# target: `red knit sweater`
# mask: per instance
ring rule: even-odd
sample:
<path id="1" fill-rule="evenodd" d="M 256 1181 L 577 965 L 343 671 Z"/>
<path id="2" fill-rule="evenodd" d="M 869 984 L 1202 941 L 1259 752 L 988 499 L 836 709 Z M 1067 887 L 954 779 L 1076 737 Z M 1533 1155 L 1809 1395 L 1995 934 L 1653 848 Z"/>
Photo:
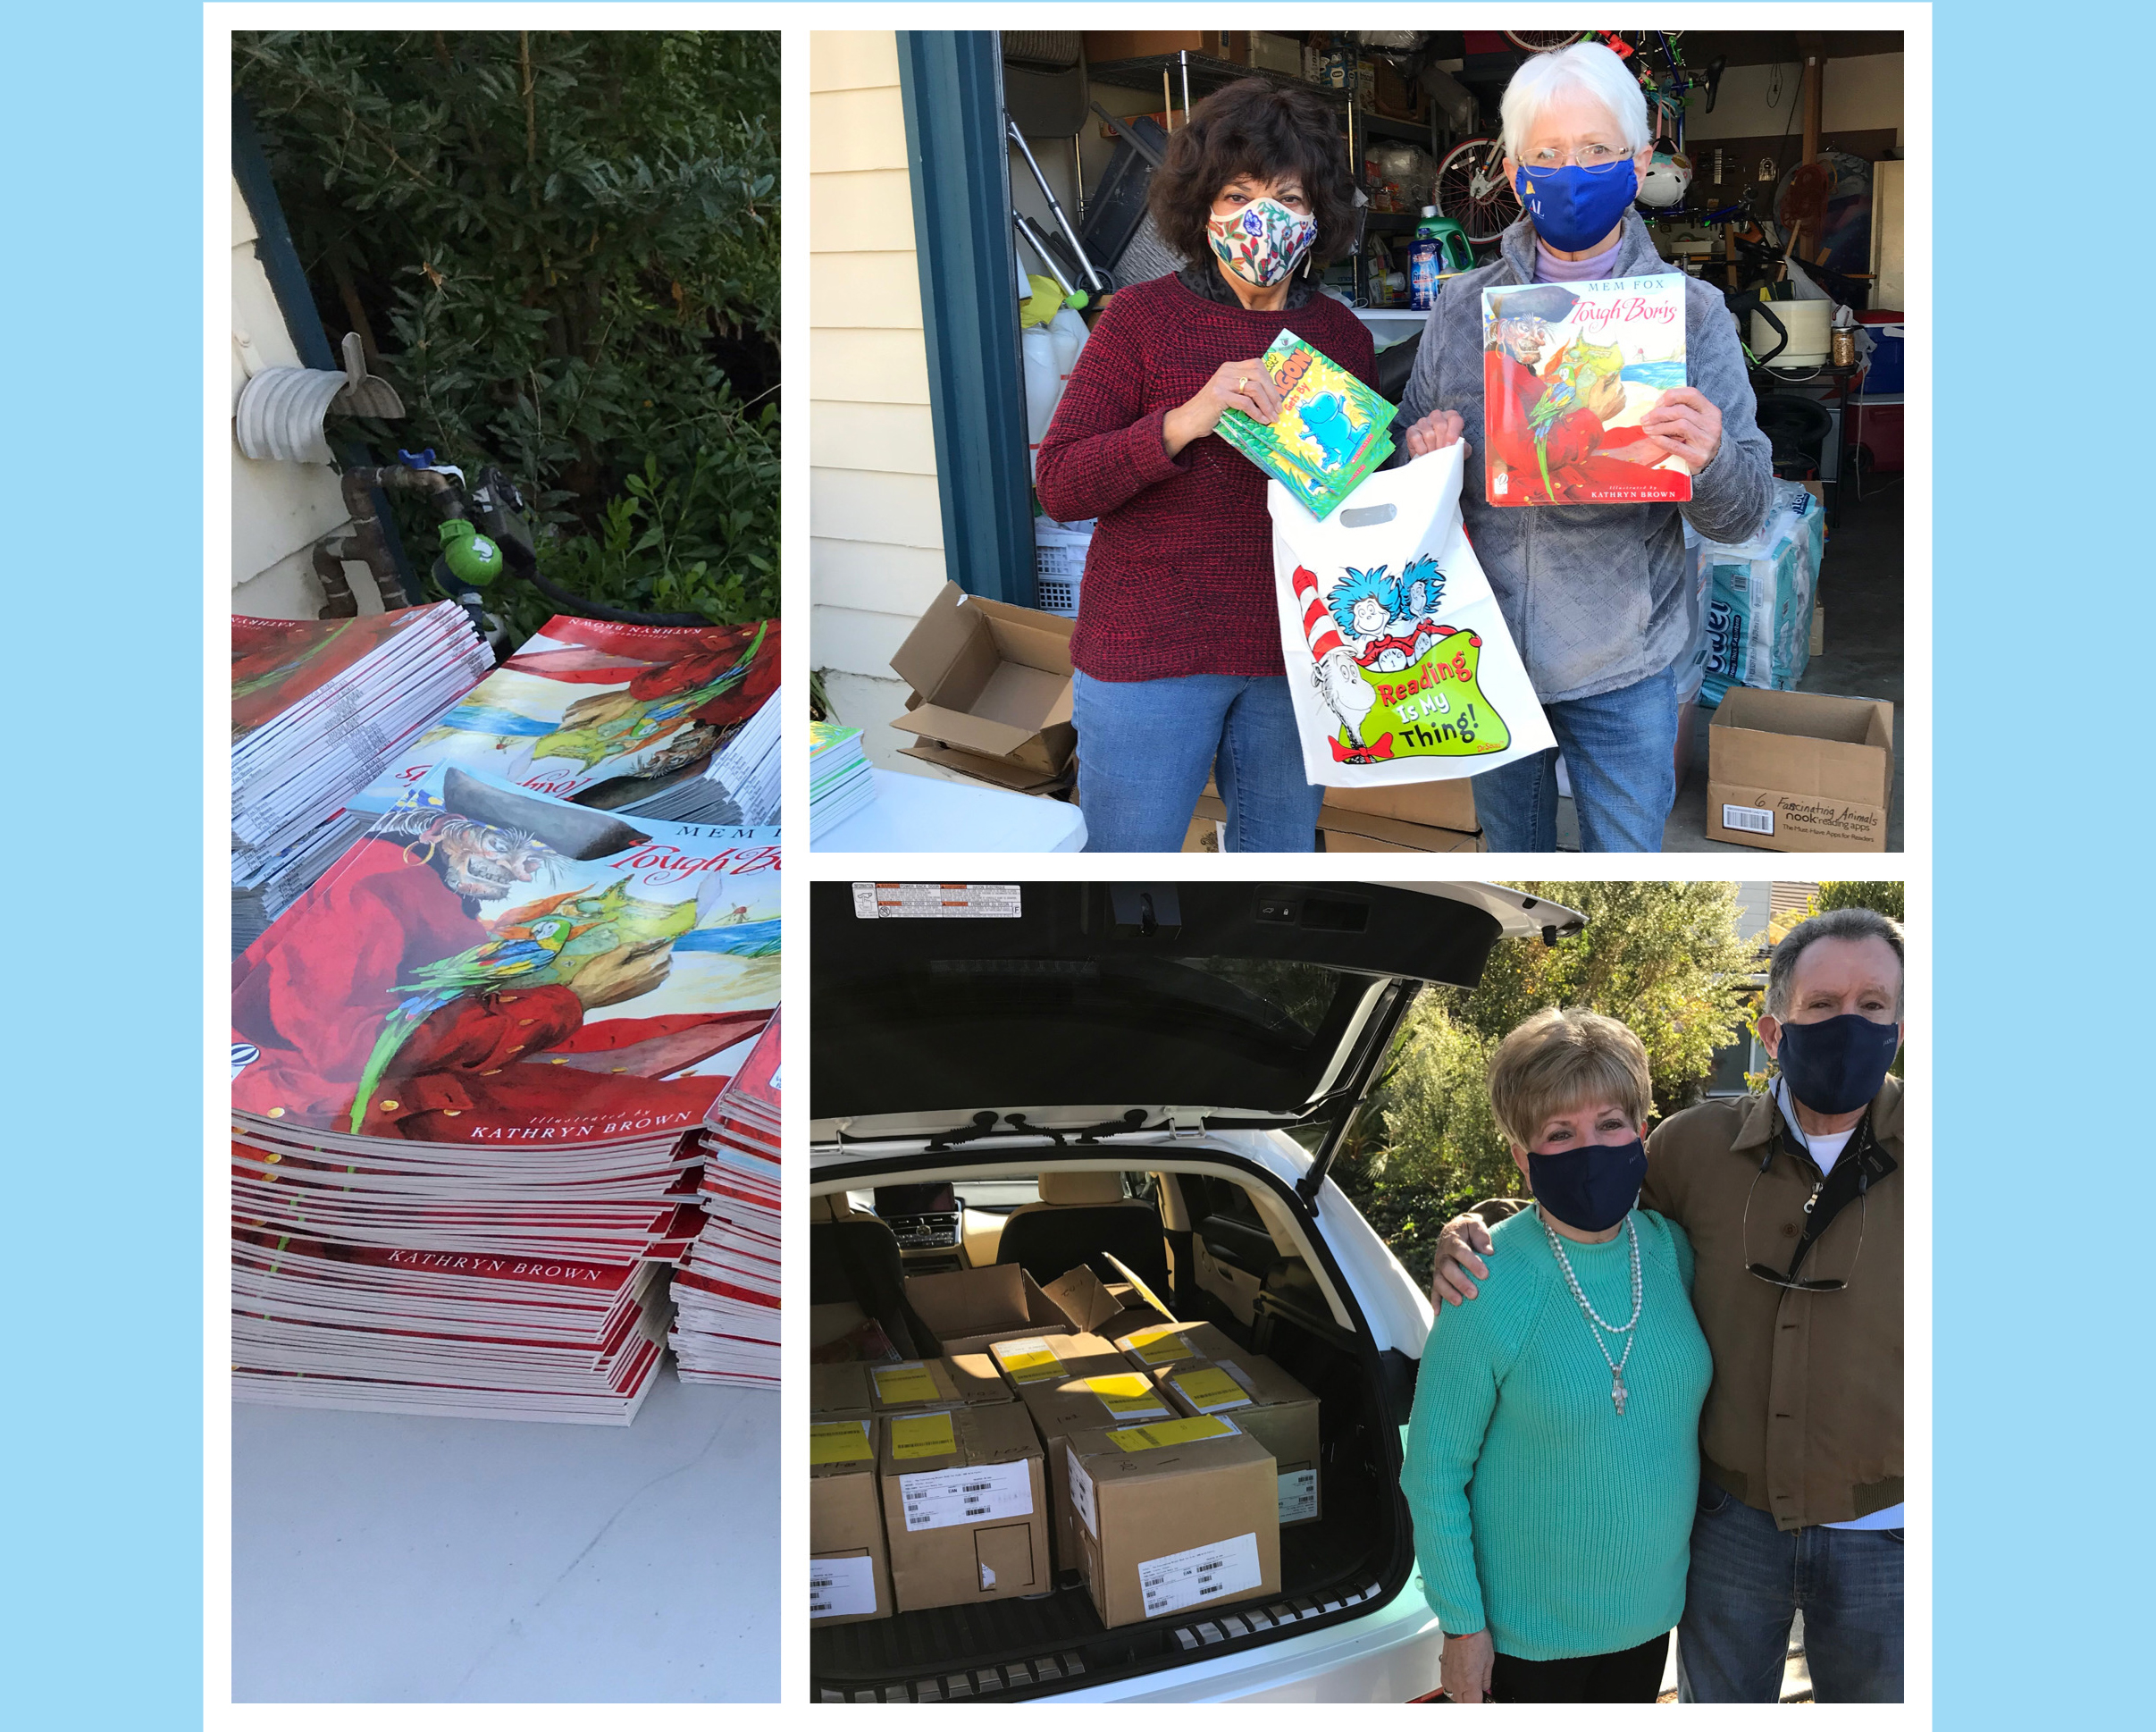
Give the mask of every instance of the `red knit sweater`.
<path id="1" fill-rule="evenodd" d="M 1221 364 L 1259 357 L 1283 328 L 1294 332 L 1365 382 L 1375 384 L 1375 349 L 1367 330 L 1340 301 L 1321 294 L 1294 311 L 1254 312 L 1209 302 L 1169 276 L 1117 291 L 1092 332 L 1038 451 L 1036 485 L 1044 511 L 1062 522 L 1098 517 L 1085 570 L 1071 659 L 1090 677 L 1118 682 L 1207 674 L 1261 677 L 1283 675 L 1264 472 L 1214 433 L 1192 442 L 1174 459 L 1164 453 L 1164 416 L 1190 399 Z"/>

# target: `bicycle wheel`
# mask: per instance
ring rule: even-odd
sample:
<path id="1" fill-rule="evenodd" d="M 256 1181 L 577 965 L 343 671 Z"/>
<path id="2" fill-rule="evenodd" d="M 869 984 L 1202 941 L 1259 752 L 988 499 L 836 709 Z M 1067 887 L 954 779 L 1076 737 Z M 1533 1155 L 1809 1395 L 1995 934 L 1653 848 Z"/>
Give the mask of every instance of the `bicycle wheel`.
<path id="1" fill-rule="evenodd" d="M 1496 240 L 1522 213 L 1517 195 L 1504 172 L 1502 147 L 1497 139 L 1485 138 L 1464 140 L 1443 158 L 1433 184 L 1433 200 L 1442 214 L 1460 223 L 1471 242 L 1486 243 Z"/>
<path id="2" fill-rule="evenodd" d="M 1523 51 L 1532 54 L 1553 52 L 1591 38 L 1597 33 L 1592 31 L 1506 31 L 1502 32 L 1507 40 Z"/>

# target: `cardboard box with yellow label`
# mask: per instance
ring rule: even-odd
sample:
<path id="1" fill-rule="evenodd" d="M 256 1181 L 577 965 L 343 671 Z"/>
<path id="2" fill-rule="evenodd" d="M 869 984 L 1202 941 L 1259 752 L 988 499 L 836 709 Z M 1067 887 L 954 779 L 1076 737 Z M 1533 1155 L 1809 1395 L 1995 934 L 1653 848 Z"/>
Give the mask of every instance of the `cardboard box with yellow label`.
<path id="1" fill-rule="evenodd" d="M 864 1417 L 811 1420 L 810 1501 L 812 1619 L 818 1625 L 856 1622 L 892 1616 L 893 1600 L 877 1467 L 881 1421 Z"/>
<path id="2" fill-rule="evenodd" d="M 986 1354 L 948 1356 L 939 1359 L 864 1366 L 873 1411 L 885 1413 L 927 1407 L 1007 1403 L 1013 1399 L 1009 1388 Z"/>
<path id="3" fill-rule="evenodd" d="M 810 1412 L 814 1416 L 865 1415 L 873 1410 L 867 1365 L 859 1361 L 845 1361 L 834 1364 L 811 1364 L 810 1370 Z"/>
<path id="4" fill-rule="evenodd" d="M 1175 1406 L 1149 1376 L 1119 1359 L 1109 1368 L 1082 1376 L 1027 1386 L 1019 1393 L 1042 1440 L 1047 1460 L 1052 1499 L 1052 1528 L 1058 1569 L 1082 1569 L 1082 1555 L 1077 1541 L 1063 1441 L 1072 1434 L 1177 1417 Z"/>
<path id="5" fill-rule="evenodd" d="M 1155 1373 L 1162 1391 L 1185 1415 L 1225 1415 L 1270 1451 L 1276 1461 L 1279 1521 L 1283 1526 L 1318 1519 L 1321 1513 L 1321 1432 L 1319 1399 L 1271 1359 L 1257 1354 L 1239 1353 L 1215 1362 L 1184 1362 Z"/>
<path id="6" fill-rule="evenodd" d="M 1072 1377 L 1125 1368 L 1126 1363 L 1110 1340 L 1088 1333 L 1027 1336 L 992 1343 L 987 1354 L 1019 1396 L 1031 1384 L 1062 1382 Z"/>
<path id="7" fill-rule="evenodd" d="M 893 1415 L 885 1419 L 878 1471 L 894 1601 L 902 1612 L 1044 1593 L 1053 1585 L 1042 1449 L 1026 1410 L 1014 1402 Z"/>
<path id="8" fill-rule="evenodd" d="M 1223 1357 L 1232 1358 L 1240 1350 L 1221 1330 L 1208 1324 L 1157 1324 L 1115 1339 L 1114 1346 L 1130 1363 L 1150 1372 L 1187 1360 L 1216 1360 Z"/>
<path id="9" fill-rule="evenodd" d="M 1064 1440 L 1070 1497 L 1087 1590 L 1103 1623 L 1110 1627 L 1207 1614 L 1212 1608 L 1269 1596 L 1280 1591 L 1280 1564 L 1275 1467 L 1271 1456 L 1227 1416 L 1163 1420 L 1074 1435 Z"/>

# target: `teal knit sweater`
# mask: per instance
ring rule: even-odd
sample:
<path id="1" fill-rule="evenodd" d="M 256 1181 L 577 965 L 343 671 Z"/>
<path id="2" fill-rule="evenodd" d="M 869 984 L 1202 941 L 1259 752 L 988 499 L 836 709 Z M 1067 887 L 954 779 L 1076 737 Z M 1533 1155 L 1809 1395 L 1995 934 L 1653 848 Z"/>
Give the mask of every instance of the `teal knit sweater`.
<path id="1" fill-rule="evenodd" d="M 1539 1213 L 1531 1207 L 1496 1226 L 1489 1275 L 1473 1301 L 1440 1308 L 1422 1358 L 1403 1476 L 1426 1595 L 1447 1633 L 1467 1634 L 1489 1627 L 1497 1651 L 1526 1661 L 1543 1661 L 1622 1652 L 1672 1628 L 1681 1618 L 1699 1475 L 1698 1421 L 1711 1377 L 1711 1357 L 1690 1304 L 1693 1254 L 1682 1228 L 1648 1210 L 1632 1212 L 1640 1243 L 1643 1307 L 1624 1380 L 1628 1394 L 1623 1416 L 1614 1410 L 1610 1372 L 1551 1252 Z M 1604 1245 L 1564 1244 L 1581 1288 L 1600 1316 L 1622 1323 L 1631 1313 L 1629 1240 L 1623 1230 Z M 1623 1337 L 1603 1335 L 1613 1359 L 1623 1354 Z"/>

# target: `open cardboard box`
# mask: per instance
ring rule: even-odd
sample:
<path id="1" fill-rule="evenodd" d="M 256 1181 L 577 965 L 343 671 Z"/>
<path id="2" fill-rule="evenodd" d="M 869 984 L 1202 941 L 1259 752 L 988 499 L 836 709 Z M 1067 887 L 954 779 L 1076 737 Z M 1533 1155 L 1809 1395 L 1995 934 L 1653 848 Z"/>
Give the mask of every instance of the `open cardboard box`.
<path id="1" fill-rule="evenodd" d="M 1033 795 L 1053 795 L 1067 791 L 1073 779 L 1070 769 L 1053 774 L 1029 768 L 1005 759 L 993 758 L 948 746 L 931 740 L 919 740 L 914 745 L 899 749 L 901 754 L 927 764 L 961 779 L 1002 790 Z"/>
<path id="2" fill-rule="evenodd" d="M 1172 1320 L 1142 1285 L 1135 1282 L 1104 1282 L 1083 1264 L 1046 1286 L 1044 1295 L 1061 1310 L 1074 1331 L 1104 1339 L 1111 1343 L 1139 1329 Z"/>
<path id="3" fill-rule="evenodd" d="M 1070 640 L 1076 620 L 969 595 L 954 583 L 946 583 L 892 659 L 893 670 L 911 687 L 907 713 L 891 725 L 920 738 L 1052 779 L 1064 772 L 1076 748 Z"/>
<path id="4" fill-rule="evenodd" d="M 1709 773 L 1706 835 L 1715 840 L 1781 851 L 1884 852 L 1893 772 L 1892 703 L 1885 702 L 1732 686 L 1715 712 L 1709 733 Z"/>
<path id="5" fill-rule="evenodd" d="M 1065 1315 L 1017 1265 L 1000 1264 L 905 1279 L 904 1294 L 920 1319 L 941 1339 L 944 1355 L 985 1354 L 995 1342 L 1020 1336 L 1069 1333 L 1070 1325 Z"/>

